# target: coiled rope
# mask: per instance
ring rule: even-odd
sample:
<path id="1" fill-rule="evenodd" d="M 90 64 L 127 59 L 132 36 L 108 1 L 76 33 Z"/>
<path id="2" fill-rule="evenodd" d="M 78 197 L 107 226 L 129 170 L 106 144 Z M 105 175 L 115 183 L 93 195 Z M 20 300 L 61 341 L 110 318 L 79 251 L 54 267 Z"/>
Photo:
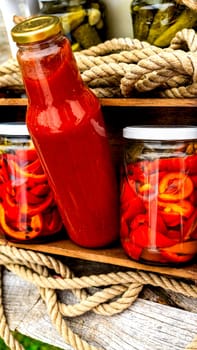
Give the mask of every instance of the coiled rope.
<path id="1" fill-rule="evenodd" d="M 142 94 L 152 93 L 154 96 L 172 98 L 192 98 L 197 97 L 197 33 L 192 29 L 184 29 L 175 35 L 169 47 L 164 49 L 157 47 L 146 42 L 142 42 L 137 39 L 125 38 L 113 39 L 74 54 L 83 80 L 94 92 L 99 97 L 130 97 Z M 0 88 L 24 89 L 20 71 L 18 64 L 16 60 L 11 59 L 0 66 Z"/>
<path id="2" fill-rule="evenodd" d="M 139 271 L 130 271 L 78 277 L 75 277 L 71 270 L 60 261 L 51 256 L 29 250 L 21 249 L 4 245 L 0 245 L 0 278 L 1 282 L 0 295 L 0 335 L 11 350 L 24 350 L 23 346 L 19 344 L 10 331 L 4 312 L 2 293 L 3 283 L 3 268 L 8 269 L 23 279 L 32 283 L 39 289 L 42 298 L 46 305 L 47 310 L 52 322 L 66 343 L 71 345 L 76 350 L 101 350 L 101 349 L 89 344 L 70 329 L 63 317 L 73 317 L 78 316 L 90 311 L 107 316 L 113 315 L 121 312 L 131 306 L 137 298 L 144 285 L 150 285 L 159 287 L 191 297 L 197 298 L 197 286 L 193 284 L 156 274 Z M 66 305 L 60 302 L 58 299 L 56 290 L 71 290 L 80 301 L 74 305 Z M 187 346 L 185 350 L 192 350 L 197 349 L 197 336 L 192 343 Z M 91 287 L 103 287 L 93 294 L 89 294 L 85 288 Z"/>

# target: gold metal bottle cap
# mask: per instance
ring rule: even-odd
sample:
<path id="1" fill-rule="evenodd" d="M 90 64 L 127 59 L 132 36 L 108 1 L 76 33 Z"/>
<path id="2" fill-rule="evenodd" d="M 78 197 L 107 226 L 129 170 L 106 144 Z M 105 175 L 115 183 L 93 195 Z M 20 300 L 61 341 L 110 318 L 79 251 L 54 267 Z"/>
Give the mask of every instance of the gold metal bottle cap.
<path id="1" fill-rule="evenodd" d="M 12 28 L 11 33 L 13 40 L 14 41 L 19 44 L 33 43 L 34 42 L 42 41 L 49 38 L 50 37 L 59 33 L 62 31 L 62 26 L 60 20 L 57 16 L 43 15 L 45 16 L 37 16 L 23 21 Z"/>

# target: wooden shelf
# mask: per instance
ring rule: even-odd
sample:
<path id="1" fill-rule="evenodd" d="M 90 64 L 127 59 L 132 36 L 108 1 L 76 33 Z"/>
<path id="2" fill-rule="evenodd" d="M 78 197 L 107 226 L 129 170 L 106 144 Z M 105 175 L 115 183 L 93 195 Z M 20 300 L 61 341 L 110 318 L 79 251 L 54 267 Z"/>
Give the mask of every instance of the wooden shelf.
<path id="1" fill-rule="evenodd" d="M 105 98 L 101 98 L 100 101 L 102 106 L 105 107 L 177 107 L 175 108 L 182 107 L 197 107 L 197 99 L 178 99 L 146 98 Z"/>
<path id="2" fill-rule="evenodd" d="M 100 102 L 103 107 L 173 107 L 177 108 L 182 107 L 197 107 L 197 99 L 182 99 L 148 98 L 102 98 L 101 97 Z M 26 106 L 27 104 L 27 98 L 0 98 L 0 106 Z"/>
<path id="3" fill-rule="evenodd" d="M 181 278 L 186 278 L 192 280 L 197 280 L 197 264 L 192 264 L 188 266 L 176 268 L 177 267 L 170 267 L 149 265 L 140 263 L 132 260 L 127 257 L 122 248 L 118 245 L 110 248 L 98 249 L 89 249 L 80 247 L 72 242 L 68 239 L 55 241 L 53 242 L 41 244 L 33 244 L 15 243 L 9 242 L 2 237 L 0 237 L 0 245 L 5 245 L 14 246 L 20 248 L 27 249 L 39 252 L 67 257 L 76 258 L 89 261 L 95 262 L 115 265 L 123 267 L 145 271 L 158 273 L 174 277 Z"/>
<path id="4" fill-rule="evenodd" d="M 27 104 L 27 98 L 0 98 L 0 106 L 26 106 Z"/>

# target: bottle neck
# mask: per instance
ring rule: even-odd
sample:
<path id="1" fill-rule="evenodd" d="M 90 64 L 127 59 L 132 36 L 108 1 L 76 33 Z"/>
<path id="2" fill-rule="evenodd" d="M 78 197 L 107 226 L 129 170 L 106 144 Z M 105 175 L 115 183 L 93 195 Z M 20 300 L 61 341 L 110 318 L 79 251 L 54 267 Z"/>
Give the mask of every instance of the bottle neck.
<path id="1" fill-rule="evenodd" d="M 32 104 L 48 106 L 54 104 L 62 103 L 66 99 L 74 99 L 80 93 L 84 86 L 74 57 L 68 39 L 58 34 L 58 35 L 43 42 L 25 45 L 20 45 L 17 57 L 19 62 L 25 86 L 29 101 Z"/>

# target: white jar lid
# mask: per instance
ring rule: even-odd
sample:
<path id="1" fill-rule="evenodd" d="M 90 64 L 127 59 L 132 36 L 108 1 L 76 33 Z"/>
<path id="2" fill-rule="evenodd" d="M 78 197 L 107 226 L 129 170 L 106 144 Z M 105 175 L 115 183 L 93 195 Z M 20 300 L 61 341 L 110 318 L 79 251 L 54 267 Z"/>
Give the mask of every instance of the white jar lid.
<path id="1" fill-rule="evenodd" d="M 161 126 L 153 125 L 145 125 L 141 126 L 139 125 L 135 125 L 137 126 L 125 127 L 123 130 L 123 137 L 127 139 L 144 140 L 161 140 L 165 141 L 170 140 L 176 141 L 177 140 L 192 140 L 197 139 L 197 127 L 195 126 L 179 125 L 175 126 L 170 125 L 159 127 Z"/>
<path id="2" fill-rule="evenodd" d="M 27 126 L 25 123 L 21 122 L 11 122 L 9 123 L 0 123 L 0 136 L 29 136 L 29 132 L 28 131 Z"/>

